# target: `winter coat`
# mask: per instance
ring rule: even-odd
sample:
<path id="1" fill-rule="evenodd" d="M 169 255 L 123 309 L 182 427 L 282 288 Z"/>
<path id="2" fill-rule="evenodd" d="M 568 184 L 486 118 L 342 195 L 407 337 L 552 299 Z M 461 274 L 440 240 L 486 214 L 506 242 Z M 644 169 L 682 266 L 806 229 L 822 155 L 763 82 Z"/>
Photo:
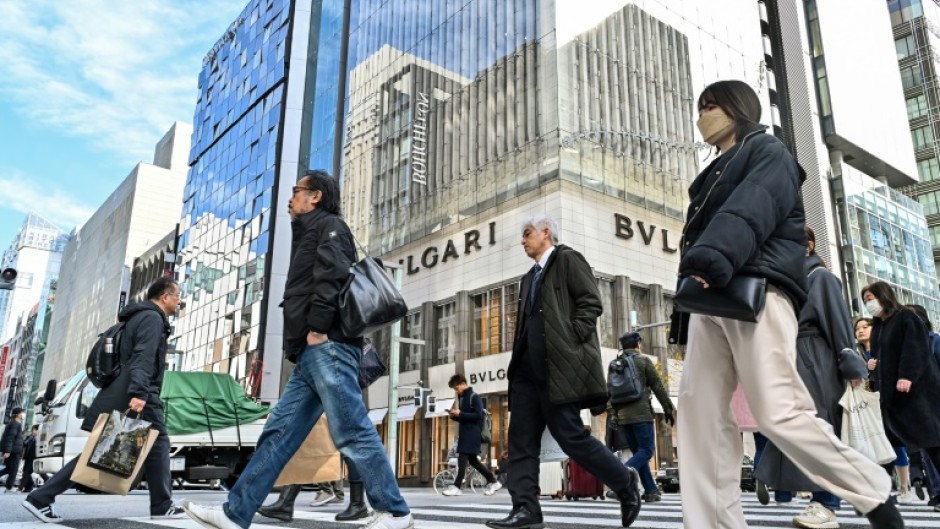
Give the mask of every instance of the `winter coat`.
<path id="1" fill-rule="evenodd" d="M 15 420 L 10 420 L 4 428 L 3 434 L 0 438 L 0 455 L 8 453 L 15 456 L 23 453 L 24 444 L 23 440 L 21 423 Z"/>
<path id="2" fill-rule="evenodd" d="M 865 361 L 855 348 L 852 324 L 839 279 L 825 268 L 818 256 L 808 256 L 805 260 L 809 288 L 807 301 L 800 312 L 796 364 L 798 372 L 813 400 L 817 411 L 817 416 L 833 426 L 836 435 L 841 435 L 842 409 L 838 403 L 845 391 L 849 380 L 867 378 L 868 373 Z M 780 490 L 814 490 L 818 487 L 798 469 L 772 442 L 768 442 L 761 458 L 759 468 L 755 470 L 757 478 Z"/>
<path id="3" fill-rule="evenodd" d="M 681 246 L 680 277 L 698 276 L 703 278 L 713 287 L 725 287 L 734 276 L 741 274 L 763 277 L 789 297 L 798 312 L 807 298 L 803 265 L 806 245 L 804 208 L 801 196 L 801 187 L 806 175 L 780 140 L 763 132 L 763 128 L 754 127 L 744 139 L 706 167 L 689 188 L 690 203 Z M 675 312 L 670 332 L 670 343 L 685 343 L 689 315 Z"/>
<path id="4" fill-rule="evenodd" d="M 291 256 L 282 304 L 284 320 L 283 346 L 285 357 L 293 363 L 306 346 L 308 331 L 327 334 L 330 340 L 348 343 L 362 347 L 362 337 L 345 337 L 340 328 L 338 295 L 349 276 L 350 268 L 357 258 L 355 242 L 348 225 L 339 217 L 320 209 L 298 216 L 292 223 L 292 237 Z"/>
<path id="5" fill-rule="evenodd" d="M 165 433 L 164 409 L 160 397 L 166 363 L 167 341 L 171 328 L 165 313 L 151 301 L 129 304 L 119 313 L 118 320 L 126 323 L 119 345 L 122 368 L 117 378 L 98 393 L 88 410 L 81 427 L 84 431 L 91 431 L 100 414 L 117 410 L 123 412 L 127 410 L 132 397 L 147 401 L 140 418 L 152 422 L 154 428 Z"/>
<path id="6" fill-rule="evenodd" d="M 940 370 L 932 355 L 926 326 L 914 312 L 904 309 L 887 319 L 874 318 L 871 334 L 871 345 L 873 357 L 877 359 L 876 375 L 885 425 L 910 449 L 940 447 L 940 416 L 936 412 L 936 405 L 940 400 Z M 906 379 L 912 382 L 909 393 L 898 392 L 896 388 L 899 379 Z"/>
<path id="7" fill-rule="evenodd" d="M 655 418 L 650 397 L 654 393 L 662 406 L 665 415 L 673 415 L 674 407 L 662 381 L 652 361 L 635 349 L 624 350 L 622 354 L 634 354 L 634 361 L 640 378 L 644 387 L 644 395 L 638 400 L 630 403 L 614 405 L 611 401 L 608 405 L 608 413 L 615 413 L 617 425 L 625 425 L 646 422 L 653 422 Z"/>
<path id="8" fill-rule="evenodd" d="M 23 456 L 24 462 L 24 468 L 32 470 L 32 463 L 36 458 L 36 437 L 32 435 L 29 435 L 25 437 Z"/>
<path id="9" fill-rule="evenodd" d="M 542 273 L 538 295 L 544 327 L 544 373 L 550 402 L 554 405 L 575 403 L 583 409 L 605 404 L 607 400 L 606 379 L 602 362 L 596 323 L 603 310 L 600 294 L 591 267 L 580 253 L 565 245 L 557 245 Z M 525 326 L 517 323 L 512 356 L 507 372 L 511 395 L 513 381 L 522 361 L 527 354 Z M 522 278 L 517 315 L 524 315 L 530 285 L 534 277 L 534 268 Z"/>
<path id="10" fill-rule="evenodd" d="M 481 427 L 484 415 L 482 399 L 468 386 L 459 398 L 459 406 L 460 414 L 456 416 L 450 415 L 451 419 L 459 423 L 456 453 L 477 455 L 481 454 Z"/>

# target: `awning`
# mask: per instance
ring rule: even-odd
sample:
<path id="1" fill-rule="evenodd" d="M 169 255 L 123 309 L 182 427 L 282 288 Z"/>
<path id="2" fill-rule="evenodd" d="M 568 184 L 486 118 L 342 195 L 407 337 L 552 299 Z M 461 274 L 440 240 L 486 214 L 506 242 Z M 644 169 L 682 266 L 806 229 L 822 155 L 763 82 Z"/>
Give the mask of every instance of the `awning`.
<path id="1" fill-rule="evenodd" d="M 426 418 L 443 417 L 447 416 L 449 411 L 453 405 L 455 399 L 451 398 L 452 399 L 438 399 L 436 402 L 436 409 L 434 413 L 427 412 L 424 417 Z"/>
<path id="2" fill-rule="evenodd" d="M 652 400 L 652 404 L 653 410 L 655 414 L 663 414 L 664 412 L 663 408 L 658 399 L 654 395 L 651 400 Z M 678 409 L 677 401 L 677 397 L 670 397 L 674 409 Z"/>
<path id="3" fill-rule="evenodd" d="M 373 425 L 377 425 L 381 424 L 384 420 L 387 414 L 389 408 L 379 408 L 377 409 L 369 410 L 368 414 L 371 421 Z"/>

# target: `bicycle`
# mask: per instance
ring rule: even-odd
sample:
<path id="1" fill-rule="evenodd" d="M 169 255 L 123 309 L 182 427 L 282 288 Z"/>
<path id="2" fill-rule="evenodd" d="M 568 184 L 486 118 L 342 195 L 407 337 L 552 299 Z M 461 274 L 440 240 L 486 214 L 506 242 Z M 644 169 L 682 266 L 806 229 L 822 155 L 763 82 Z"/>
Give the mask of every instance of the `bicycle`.
<path id="1" fill-rule="evenodd" d="M 438 494 L 443 495 L 444 490 L 455 483 L 456 477 L 456 472 L 458 461 L 456 457 L 448 459 L 448 468 L 437 473 L 434 477 L 432 484 L 434 491 Z M 477 488 L 484 489 L 488 484 L 485 478 L 472 467 L 468 467 L 465 475 L 464 482 L 474 494 L 477 494 Z"/>

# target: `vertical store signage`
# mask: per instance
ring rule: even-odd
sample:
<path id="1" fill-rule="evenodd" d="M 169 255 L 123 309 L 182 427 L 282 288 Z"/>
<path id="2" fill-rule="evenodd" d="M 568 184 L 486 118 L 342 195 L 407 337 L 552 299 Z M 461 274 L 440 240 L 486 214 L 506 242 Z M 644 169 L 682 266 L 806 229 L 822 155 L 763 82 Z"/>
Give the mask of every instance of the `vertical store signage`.
<path id="1" fill-rule="evenodd" d="M 412 174 L 412 182 L 423 185 L 427 185 L 428 171 L 427 166 L 428 144 L 428 118 L 430 111 L 430 100 L 427 92 L 416 92 L 417 96 L 414 112 L 414 119 L 412 125 L 411 150 Z"/>
<path id="2" fill-rule="evenodd" d="M 10 349 L 10 345 L 3 345 L 2 348 L 2 354 L 0 354 L 0 392 L 4 387 L 4 377 L 6 369 L 7 360 Z"/>

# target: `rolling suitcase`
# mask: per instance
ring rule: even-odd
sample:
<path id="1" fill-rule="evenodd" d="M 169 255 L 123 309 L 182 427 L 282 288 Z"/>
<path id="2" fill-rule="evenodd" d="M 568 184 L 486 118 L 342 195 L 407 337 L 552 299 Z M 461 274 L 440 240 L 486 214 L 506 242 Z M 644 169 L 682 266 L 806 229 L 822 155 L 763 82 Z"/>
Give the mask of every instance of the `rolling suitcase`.
<path id="1" fill-rule="evenodd" d="M 604 499 L 604 484 L 597 478 L 588 472 L 571 458 L 565 462 L 564 467 L 563 494 L 567 500 L 576 500 L 583 498 Z"/>

